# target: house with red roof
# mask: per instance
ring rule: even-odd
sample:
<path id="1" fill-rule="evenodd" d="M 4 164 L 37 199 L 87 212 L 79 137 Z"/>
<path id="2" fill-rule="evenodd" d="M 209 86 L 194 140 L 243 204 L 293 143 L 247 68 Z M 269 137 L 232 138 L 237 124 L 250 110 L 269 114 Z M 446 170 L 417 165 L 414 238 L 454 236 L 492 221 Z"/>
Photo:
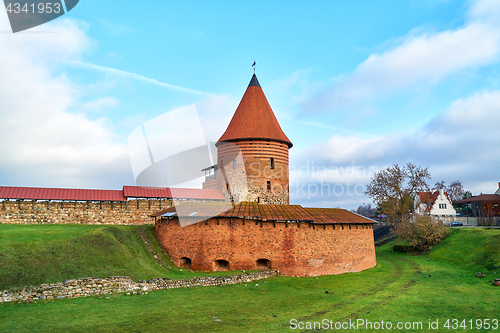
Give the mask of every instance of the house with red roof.
<path id="1" fill-rule="evenodd" d="M 443 189 L 438 190 L 435 190 L 431 192 L 419 192 L 415 199 L 414 206 L 415 212 L 419 214 L 428 214 L 432 216 L 438 217 L 452 217 L 456 216 L 456 211 L 453 207 L 453 205 L 448 195 Z"/>

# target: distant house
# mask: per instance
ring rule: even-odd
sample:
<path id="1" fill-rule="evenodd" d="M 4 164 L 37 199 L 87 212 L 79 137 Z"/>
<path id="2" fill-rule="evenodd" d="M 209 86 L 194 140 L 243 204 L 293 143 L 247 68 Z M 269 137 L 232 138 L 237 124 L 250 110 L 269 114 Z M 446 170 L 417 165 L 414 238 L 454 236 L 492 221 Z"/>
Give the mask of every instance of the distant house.
<path id="1" fill-rule="evenodd" d="M 499 189 L 498 187 L 497 191 L 493 194 L 500 195 L 500 182 L 498 183 L 499 185 Z"/>
<path id="2" fill-rule="evenodd" d="M 500 194 L 483 194 L 481 195 L 475 196 L 457 201 L 456 200 L 453 204 L 461 208 L 466 216 L 479 217 L 487 217 L 500 216 Z"/>
<path id="3" fill-rule="evenodd" d="M 419 214 L 429 214 L 432 216 L 440 217 L 451 216 L 456 216 L 456 212 L 448 195 L 443 189 L 438 191 L 436 190 L 432 192 L 419 192 L 415 200 L 414 206 L 415 208 L 415 212 Z"/>

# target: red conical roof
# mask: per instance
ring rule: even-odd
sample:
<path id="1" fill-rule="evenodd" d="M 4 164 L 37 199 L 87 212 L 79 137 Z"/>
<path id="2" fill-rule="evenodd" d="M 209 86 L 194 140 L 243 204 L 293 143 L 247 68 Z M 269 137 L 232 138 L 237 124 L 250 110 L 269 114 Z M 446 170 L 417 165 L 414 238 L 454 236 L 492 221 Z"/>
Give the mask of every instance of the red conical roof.
<path id="1" fill-rule="evenodd" d="M 291 148 L 292 144 L 281 128 L 257 79 L 256 75 L 254 74 L 246 91 L 228 127 L 225 132 L 217 142 L 236 141 L 246 139 L 257 139 L 272 140 L 286 143 Z"/>

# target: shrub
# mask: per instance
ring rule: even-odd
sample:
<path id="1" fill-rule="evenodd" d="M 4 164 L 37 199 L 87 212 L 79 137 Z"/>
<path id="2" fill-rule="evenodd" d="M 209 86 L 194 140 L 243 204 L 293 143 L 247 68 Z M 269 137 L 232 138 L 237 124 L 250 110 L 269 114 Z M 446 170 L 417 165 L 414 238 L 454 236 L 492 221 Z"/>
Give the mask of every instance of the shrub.
<path id="1" fill-rule="evenodd" d="M 399 238 L 405 240 L 407 244 L 417 251 L 427 251 L 447 237 L 450 232 L 448 227 L 441 223 L 436 222 L 428 215 L 422 215 L 414 214 L 412 221 L 407 219 L 398 224 L 394 229 L 394 231 Z"/>

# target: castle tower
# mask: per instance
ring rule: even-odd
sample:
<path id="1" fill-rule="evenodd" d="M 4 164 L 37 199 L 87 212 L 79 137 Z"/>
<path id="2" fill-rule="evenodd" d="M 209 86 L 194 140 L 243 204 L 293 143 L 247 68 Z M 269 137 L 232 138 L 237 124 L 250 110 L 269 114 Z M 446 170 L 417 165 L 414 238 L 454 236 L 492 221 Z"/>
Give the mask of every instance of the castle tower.
<path id="1" fill-rule="evenodd" d="M 217 174 L 217 185 L 227 196 L 227 179 L 231 179 L 233 196 L 237 196 L 237 201 L 251 201 L 266 204 L 289 204 L 289 156 L 288 151 L 292 144 L 281 128 L 271 108 L 255 74 L 253 74 L 251 81 L 228 127 L 216 144 L 218 149 Z M 241 150 L 240 158 L 236 160 L 235 156 Z"/>

